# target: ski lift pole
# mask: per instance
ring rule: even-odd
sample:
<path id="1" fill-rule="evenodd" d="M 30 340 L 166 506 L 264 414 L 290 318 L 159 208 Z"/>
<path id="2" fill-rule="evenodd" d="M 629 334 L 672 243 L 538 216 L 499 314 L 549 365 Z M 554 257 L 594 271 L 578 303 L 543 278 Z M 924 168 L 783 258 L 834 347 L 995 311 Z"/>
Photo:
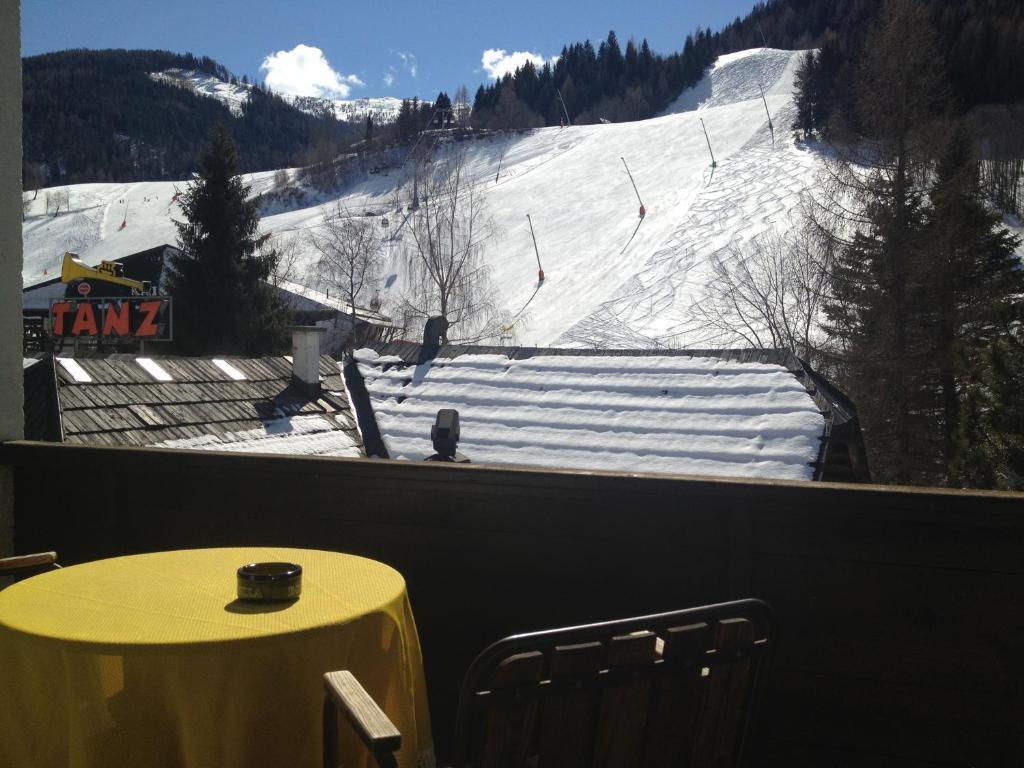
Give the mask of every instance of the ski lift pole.
<path id="1" fill-rule="evenodd" d="M 642 218 L 645 216 L 646 210 L 636 185 L 624 157 L 620 157 L 623 163 L 637 197 L 640 204 L 640 217 Z"/>
<path id="2" fill-rule="evenodd" d="M 717 165 L 715 160 L 706 127 L 702 118 L 700 118 L 700 122 L 704 133 L 711 157 L 711 167 L 716 169 Z"/>
<path id="3" fill-rule="evenodd" d="M 763 88 L 759 81 L 759 88 L 762 98 L 763 103 L 765 108 L 768 121 L 769 128 L 771 133 L 773 148 L 775 142 L 774 129 L 773 124 L 764 93 Z"/>
<path id="4" fill-rule="evenodd" d="M 543 283 L 545 276 L 542 268 L 536 239 L 530 215 L 527 213 L 527 217 L 530 229 L 538 265 L 538 279 L 539 283 Z"/>
<path id="5" fill-rule="evenodd" d="M 556 92 L 558 95 L 561 104 L 563 108 L 563 112 L 566 118 L 566 122 L 568 126 L 572 125 L 571 119 L 569 117 L 565 103 L 559 89 L 556 88 Z"/>

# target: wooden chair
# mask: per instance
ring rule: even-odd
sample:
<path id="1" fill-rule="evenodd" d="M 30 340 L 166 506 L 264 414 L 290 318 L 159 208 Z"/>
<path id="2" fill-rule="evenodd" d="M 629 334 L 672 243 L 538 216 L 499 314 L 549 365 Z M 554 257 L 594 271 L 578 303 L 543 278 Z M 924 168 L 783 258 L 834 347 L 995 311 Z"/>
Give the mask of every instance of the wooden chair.
<path id="1" fill-rule="evenodd" d="M 33 554 L 0 558 L 0 584 L 5 577 L 11 577 L 16 581 L 43 572 L 60 568 L 56 561 L 57 557 L 57 552 L 46 552 Z"/>
<path id="2" fill-rule="evenodd" d="M 476 658 L 465 677 L 460 696 L 454 744 L 454 768 L 572 768 L 588 766 L 614 768 L 687 766 L 691 768 L 727 768 L 742 764 L 743 748 L 774 647 L 774 628 L 771 608 L 759 600 L 743 600 L 667 613 L 511 636 L 492 645 Z M 340 710 L 382 767 L 395 765 L 393 754 L 400 746 L 402 736 L 349 672 L 336 672 L 325 675 L 325 767 L 336 768 L 336 710 Z"/>

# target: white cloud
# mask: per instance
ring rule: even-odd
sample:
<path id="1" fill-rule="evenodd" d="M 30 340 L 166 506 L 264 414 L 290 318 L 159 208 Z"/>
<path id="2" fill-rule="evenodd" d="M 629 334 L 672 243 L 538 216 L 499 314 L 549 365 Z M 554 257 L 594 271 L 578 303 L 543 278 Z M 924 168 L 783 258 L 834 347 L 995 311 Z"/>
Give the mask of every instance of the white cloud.
<path id="1" fill-rule="evenodd" d="M 390 88 L 394 85 L 395 81 L 395 77 L 392 71 L 386 71 L 383 77 L 383 81 L 386 87 Z"/>
<path id="2" fill-rule="evenodd" d="M 267 73 L 265 79 L 268 86 L 275 91 L 283 94 L 329 98 L 347 98 L 353 86 L 361 86 L 365 84 L 355 75 L 344 75 L 333 69 L 320 48 L 299 44 L 290 51 L 278 51 L 265 57 L 259 69 Z"/>
<path id="3" fill-rule="evenodd" d="M 482 66 L 489 76 L 498 80 L 506 74 L 510 74 L 529 61 L 539 68 L 543 66 L 546 62 L 543 56 L 532 52 L 524 51 L 518 51 L 510 53 L 503 49 L 486 49 L 483 53 L 481 59 Z"/>
<path id="4" fill-rule="evenodd" d="M 418 67 L 415 54 L 407 52 L 397 51 L 396 54 L 401 60 L 404 67 L 414 79 L 417 75 L 418 71 Z"/>

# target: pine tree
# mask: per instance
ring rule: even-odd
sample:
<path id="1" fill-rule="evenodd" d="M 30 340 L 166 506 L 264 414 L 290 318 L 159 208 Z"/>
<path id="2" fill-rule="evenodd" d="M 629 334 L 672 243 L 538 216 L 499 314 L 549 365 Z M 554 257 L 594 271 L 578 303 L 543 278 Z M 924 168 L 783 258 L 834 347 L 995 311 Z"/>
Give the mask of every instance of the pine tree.
<path id="1" fill-rule="evenodd" d="M 1019 241 L 1000 226 L 1000 216 L 985 206 L 970 137 L 962 126 L 954 132 L 938 164 L 931 198 L 933 207 L 928 231 L 932 253 L 930 277 L 933 314 L 931 319 L 932 359 L 938 367 L 943 431 L 943 457 L 952 481 L 958 484 L 971 483 L 971 477 L 959 477 L 958 467 L 968 461 L 958 454 L 973 448 L 957 439 L 957 432 L 964 429 L 961 402 L 978 371 L 986 371 L 985 388 L 998 394 L 1002 385 L 997 376 L 1013 368 L 1004 363 L 1013 347 L 1012 328 L 1000 320 L 1012 313 L 1015 299 L 1024 292 L 1024 280 L 1014 251 Z"/>
<path id="2" fill-rule="evenodd" d="M 442 91 L 438 95 L 434 102 L 432 115 L 433 119 L 431 127 L 436 128 L 448 127 L 451 123 L 452 104 L 450 98 L 446 93 Z"/>
<path id="3" fill-rule="evenodd" d="M 465 85 L 460 85 L 456 92 L 454 106 L 454 115 L 456 123 L 459 128 L 465 129 L 468 125 L 470 113 L 470 106 L 468 90 Z"/>
<path id="4" fill-rule="evenodd" d="M 960 427 L 957 436 L 956 460 L 953 467 L 954 479 L 959 485 L 1018 491 L 1024 490 L 1024 400 L 1020 397 L 1024 388 L 1024 309 L 1019 304 L 1002 313 L 999 338 L 984 352 L 976 380 L 968 389 L 961 411 Z"/>
<path id="5" fill-rule="evenodd" d="M 818 111 L 818 97 L 817 88 L 819 80 L 817 66 L 817 61 L 814 51 L 807 50 L 801 58 L 795 76 L 795 88 L 794 99 L 797 112 L 797 116 L 792 128 L 801 132 L 804 138 L 810 138 L 816 126 L 815 116 Z"/>
<path id="6" fill-rule="evenodd" d="M 929 263 L 927 242 L 928 202 L 926 183 L 932 168 L 934 137 L 930 131 L 950 103 L 939 49 L 925 13 L 913 0 L 890 0 L 870 38 L 858 93 L 858 122 L 863 131 L 848 136 L 832 164 L 832 176 L 837 182 L 826 205 L 844 222 L 831 230 L 838 247 L 831 273 L 831 300 L 825 304 L 826 326 L 845 370 L 846 386 L 858 406 L 873 476 L 882 481 L 934 483 L 943 479 L 933 385 L 929 369 L 934 346 L 929 337 L 933 264 Z M 852 228 L 852 238 L 835 234 Z"/>
<path id="7" fill-rule="evenodd" d="M 256 355 L 280 351 L 284 344 L 285 307 L 274 289 L 268 282 L 276 265 L 276 254 L 261 248 L 267 239 L 258 235 L 259 215 L 255 204 L 246 198 L 248 191 L 237 174 L 238 156 L 229 129 L 218 123 L 210 132 L 208 144 L 201 155 L 199 172 L 179 201 L 187 221 L 176 223 L 180 256 L 173 259 L 170 292 L 174 299 L 175 344 L 183 352 L 189 354 L 233 354 Z"/>
<path id="8" fill-rule="evenodd" d="M 412 103 L 407 99 L 403 99 L 396 119 L 396 128 L 399 141 L 402 141 L 415 134 L 416 130 Z"/>

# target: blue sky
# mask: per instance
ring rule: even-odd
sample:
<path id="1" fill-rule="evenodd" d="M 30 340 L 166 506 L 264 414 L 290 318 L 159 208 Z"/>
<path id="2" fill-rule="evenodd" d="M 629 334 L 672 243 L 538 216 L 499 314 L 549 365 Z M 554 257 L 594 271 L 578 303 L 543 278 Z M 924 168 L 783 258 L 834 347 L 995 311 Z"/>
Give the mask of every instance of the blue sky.
<path id="1" fill-rule="evenodd" d="M 638 3 L 625 0 L 577 0 L 553 2 L 538 0 L 498 3 L 431 0 L 351 1 L 210 0 L 22 0 L 23 55 L 30 55 L 69 48 L 158 48 L 211 56 L 237 74 L 265 80 L 280 90 L 338 97 L 387 96 L 433 98 L 440 89 L 452 93 L 461 83 L 469 86 L 471 96 L 479 84 L 530 55 L 538 61 L 557 55 L 563 44 L 589 38 L 596 43 L 613 28 L 624 46 L 626 39 L 646 37 L 656 52 L 679 51 L 686 34 L 701 25 L 715 29 L 751 9 L 755 0 L 648 0 Z"/>

